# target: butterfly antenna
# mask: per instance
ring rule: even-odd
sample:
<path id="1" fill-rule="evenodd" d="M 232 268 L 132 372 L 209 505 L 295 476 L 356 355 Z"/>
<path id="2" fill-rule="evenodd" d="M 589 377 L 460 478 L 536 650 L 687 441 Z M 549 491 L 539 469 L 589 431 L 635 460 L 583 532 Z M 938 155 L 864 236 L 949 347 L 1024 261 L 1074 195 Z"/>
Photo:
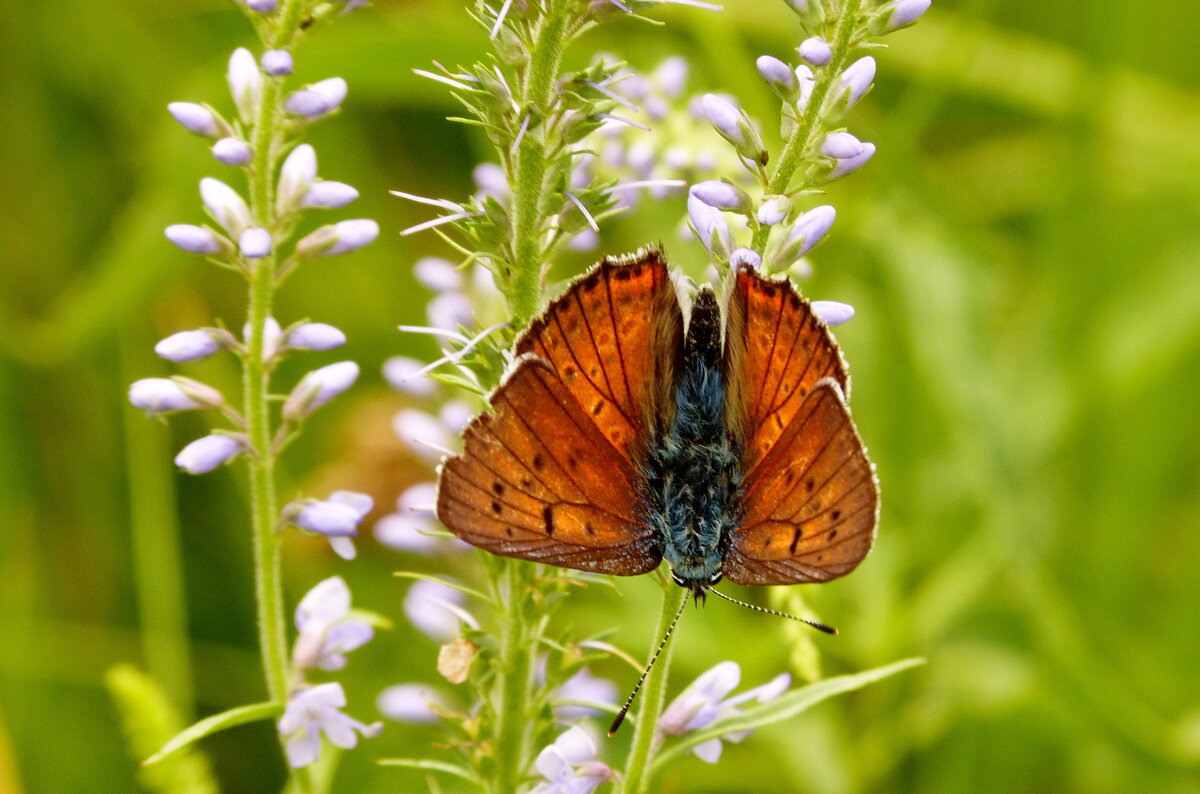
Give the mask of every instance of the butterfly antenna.
<path id="1" fill-rule="evenodd" d="M 818 630 L 828 634 L 835 635 L 839 633 L 837 629 L 817 621 L 799 617 L 783 612 L 769 609 L 735 599 L 709 587 L 709 591 L 723 599 L 750 609 L 756 611 L 768 614 L 787 618 L 804 623 Z"/>
<path id="2" fill-rule="evenodd" d="M 650 671 L 662 652 L 677 624 L 687 603 L 686 599 L 683 599 L 674 618 L 634 688 L 608 730 L 607 735 L 610 737 L 614 736 L 622 724 L 634 700 Z"/>

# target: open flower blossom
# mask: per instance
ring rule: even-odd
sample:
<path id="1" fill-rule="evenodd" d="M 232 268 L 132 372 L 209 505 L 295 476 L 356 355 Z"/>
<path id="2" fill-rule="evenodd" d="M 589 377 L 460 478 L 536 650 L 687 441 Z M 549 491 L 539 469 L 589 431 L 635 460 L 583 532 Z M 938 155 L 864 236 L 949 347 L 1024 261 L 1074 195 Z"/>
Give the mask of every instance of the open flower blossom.
<path id="1" fill-rule="evenodd" d="M 340 683 L 331 682 L 298 690 L 292 693 L 284 713 L 278 722 L 278 731 L 286 737 L 285 747 L 289 765 L 295 768 L 304 767 L 316 761 L 320 752 L 320 737 L 322 732 L 333 745 L 344 749 L 356 747 L 359 733 L 368 738 L 376 736 L 382 731 L 382 723 L 363 724 L 339 711 L 346 706 L 346 696 Z"/>
<path id="2" fill-rule="evenodd" d="M 736 662 L 726 661 L 718 664 L 701 675 L 680 694 L 664 711 L 659 721 L 659 731 L 666 736 L 675 736 L 706 728 L 719 719 L 740 714 L 739 705 L 753 699 L 761 703 L 769 702 L 783 693 L 790 683 L 790 675 L 784 672 L 766 684 L 749 690 L 733 697 L 727 697 L 740 682 L 740 668 Z M 751 732 L 743 731 L 708 740 L 692 748 L 692 752 L 707 763 L 716 763 L 722 752 L 721 740 L 739 742 Z"/>
<path id="3" fill-rule="evenodd" d="M 612 776 L 612 770 L 604 763 L 595 759 L 597 750 L 594 743 L 585 730 L 578 726 L 573 726 L 540 752 L 534 764 L 535 769 L 544 779 L 532 790 L 531 794 L 589 794 Z"/>
<path id="4" fill-rule="evenodd" d="M 174 461 L 184 471 L 196 475 L 210 472 L 219 466 L 239 456 L 249 448 L 249 440 L 242 434 L 214 433 L 191 442 L 180 451 Z"/>
<path id="5" fill-rule="evenodd" d="M 329 671 L 342 669 L 348 663 L 345 654 L 363 645 L 372 639 L 374 633 L 371 625 L 350 616 L 351 594 L 344 580 L 338 575 L 319 582 L 307 593 L 296 608 L 295 621 L 298 633 L 293 649 L 292 664 L 299 669 L 317 668 Z"/>
<path id="6" fill-rule="evenodd" d="M 283 508 L 283 517 L 286 522 L 299 528 L 326 536 L 335 552 L 345 559 L 353 559 L 357 554 L 351 539 L 358 534 L 358 526 L 373 507 L 373 500 L 365 494 L 346 491 L 335 491 L 327 500 L 307 499 L 294 501 Z"/>

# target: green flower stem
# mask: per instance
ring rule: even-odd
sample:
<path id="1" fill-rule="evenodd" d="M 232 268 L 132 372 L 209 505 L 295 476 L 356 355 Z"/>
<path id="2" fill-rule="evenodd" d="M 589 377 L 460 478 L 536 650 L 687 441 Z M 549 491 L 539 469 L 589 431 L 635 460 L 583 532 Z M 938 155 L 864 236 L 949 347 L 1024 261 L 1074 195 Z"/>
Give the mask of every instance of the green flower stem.
<path id="1" fill-rule="evenodd" d="M 561 1 L 547 4 L 536 29 L 529 64 L 522 80 L 520 108 L 529 115 L 529 126 L 512 158 L 509 177 L 513 192 L 511 223 L 512 229 L 512 270 L 507 294 L 514 327 L 524 328 L 540 308 L 543 266 L 541 230 L 543 226 L 542 205 L 547 164 L 543 120 L 553 100 L 556 82 L 563 58 L 572 5 Z"/>
<path id="2" fill-rule="evenodd" d="M 845 0 L 834 36 L 833 55 L 829 64 L 822 68 L 806 107 L 806 111 L 802 121 L 785 145 L 784 150 L 776 161 L 775 169 L 766 189 L 767 194 L 783 194 L 787 192 L 792 178 L 803 161 L 815 134 L 819 133 L 820 110 L 828 94 L 843 70 L 850 51 L 851 39 L 856 28 L 861 0 Z M 770 226 L 762 226 L 754 233 L 752 248 L 762 254 L 771 231 Z"/>
<path id="3" fill-rule="evenodd" d="M 623 794 L 641 794 L 648 786 L 650 765 L 657 743 L 657 727 L 665 702 L 666 690 L 673 644 L 671 638 L 667 638 L 658 661 L 647 677 L 641 693 L 634 735 L 624 774 Z M 686 588 L 670 586 L 665 589 L 660 618 L 655 637 L 665 637 L 689 592 Z"/>
<path id="4" fill-rule="evenodd" d="M 505 558 L 500 576 L 503 609 L 499 656 L 500 668 L 497 683 L 496 719 L 494 734 L 496 768 L 493 780 L 493 791 L 500 794 L 517 791 L 530 767 L 533 718 L 531 707 L 533 680 L 533 657 L 538 643 L 527 618 L 526 601 L 533 571 L 529 562 Z"/>

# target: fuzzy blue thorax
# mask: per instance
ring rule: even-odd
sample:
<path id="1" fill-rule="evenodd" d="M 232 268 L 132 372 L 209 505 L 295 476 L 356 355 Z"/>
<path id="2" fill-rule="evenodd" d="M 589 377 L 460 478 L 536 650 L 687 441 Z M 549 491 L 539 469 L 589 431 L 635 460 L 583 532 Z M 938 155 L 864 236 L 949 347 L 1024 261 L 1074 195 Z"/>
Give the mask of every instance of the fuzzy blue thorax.
<path id="1" fill-rule="evenodd" d="M 719 580 L 727 538 L 735 525 L 740 475 L 736 454 L 725 421 L 726 380 L 722 368 L 720 312 L 712 291 L 702 289 L 696 300 L 688 330 L 680 377 L 676 391 L 676 413 L 663 441 L 653 452 L 647 464 L 652 506 L 649 519 L 663 541 L 663 552 L 676 582 L 699 595 Z"/>

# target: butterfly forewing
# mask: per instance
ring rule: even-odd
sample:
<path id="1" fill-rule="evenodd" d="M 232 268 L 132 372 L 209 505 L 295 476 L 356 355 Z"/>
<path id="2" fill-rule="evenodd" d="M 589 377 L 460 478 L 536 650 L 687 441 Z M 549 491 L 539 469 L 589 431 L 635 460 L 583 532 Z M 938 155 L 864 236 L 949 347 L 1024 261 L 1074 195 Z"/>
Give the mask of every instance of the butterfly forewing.
<path id="1" fill-rule="evenodd" d="M 546 360 L 562 379 L 564 384 L 598 429 L 627 460 L 636 464 L 644 459 L 649 447 L 662 433 L 673 415 L 676 372 L 683 345 L 682 317 L 673 283 L 661 254 L 652 249 L 627 259 L 607 259 L 573 284 L 517 342 L 517 354 L 533 353 Z"/>
<path id="2" fill-rule="evenodd" d="M 826 581 L 848 573 L 865 557 L 872 544 L 877 519 L 878 491 L 874 473 L 843 398 L 849 379 L 834 339 L 789 281 L 769 281 L 746 267 L 737 274 L 727 313 L 725 366 L 730 388 L 726 411 L 730 430 L 741 439 L 741 505 L 737 529 L 733 529 L 722 572 L 731 580 L 740 584 L 763 585 Z"/>
<path id="3" fill-rule="evenodd" d="M 444 463 L 439 484 L 437 511 L 441 521 L 457 536 L 492 553 L 588 571 L 632 576 L 653 569 L 662 558 L 657 538 L 639 517 L 635 470 L 608 442 L 547 363 L 531 355 L 521 360 L 492 398 L 493 412 L 481 415 L 464 431 L 465 451 Z"/>
<path id="4" fill-rule="evenodd" d="M 731 431 L 742 439 L 742 472 L 751 472 L 770 451 L 818 381 L 829 376 L 846 392 L 848 388 L 848 376 L 837 348 L 826 327 L 813 313 L 809 304 L 800 297 L 790 281 L 765 279 L 750 268 L 742 268 L 736 275 L 727 313 L 726 340 L 726 369 L 729 385 L 726 414 Z"/>

